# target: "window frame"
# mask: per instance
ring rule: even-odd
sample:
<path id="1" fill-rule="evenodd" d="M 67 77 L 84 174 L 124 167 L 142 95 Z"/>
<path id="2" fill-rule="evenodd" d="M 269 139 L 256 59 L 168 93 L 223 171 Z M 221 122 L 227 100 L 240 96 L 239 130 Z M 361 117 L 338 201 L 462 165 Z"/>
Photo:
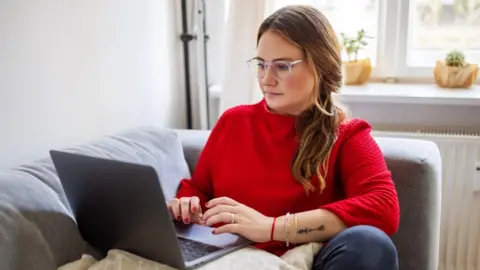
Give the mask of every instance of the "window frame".
<path id="1" fill-rule="evenodd" d="M 378 0 L 379 9 L 377 41 L 377 61 L 376 65 L 372 70 L 372 81 L 378 81 L 393 80 L 399 82 L 409 82 L 430 83 L 434 82 L 433 73 L 433 67 L 412 67 L 408 66 L 408 45 L 410 33 L 410 0 Z M 476 84 L 480 84 L 480 77 L 477 77 Z M 477 53 L 480 55 L 480 51 Z"/>

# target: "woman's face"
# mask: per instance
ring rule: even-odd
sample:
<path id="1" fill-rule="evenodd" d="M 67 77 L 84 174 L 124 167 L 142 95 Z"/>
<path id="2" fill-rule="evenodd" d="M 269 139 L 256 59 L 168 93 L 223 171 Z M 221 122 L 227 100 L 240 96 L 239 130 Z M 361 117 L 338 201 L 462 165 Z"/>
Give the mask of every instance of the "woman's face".
<path id="1" fill-rule="evenodd" d="M 298 47 L 291 43 L 280 34 L 273 31 L 267 31 L 260 38 L 257 48 L 257 56 L 259 63 L 277 61 L 284 61 L 273 65 L 266 65 L 263 69 L 261 64 L 259 69 L 263 76 L 258 76 L 258 81 L 268 107 L 275 112 L 283 114 L 297 115 L 310 106 L 314 85 L 314 76 L 312 72 L 308 67 L 307 60 L 302 52 Z M 303 60 L 289 69 L 285 62 L 293 62 L 299 60 Z"/>

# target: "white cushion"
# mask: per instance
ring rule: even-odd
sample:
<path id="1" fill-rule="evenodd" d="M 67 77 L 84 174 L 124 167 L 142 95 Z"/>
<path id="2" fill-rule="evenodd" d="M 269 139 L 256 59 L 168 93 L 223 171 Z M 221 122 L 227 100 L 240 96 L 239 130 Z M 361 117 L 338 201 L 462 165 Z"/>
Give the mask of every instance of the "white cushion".
<path id="1" fill-rule="evenodd" d="M 244 248 L 235 252 L 231 253 L 216 260 L 201 266 L 196 269 L 201 270 L 231 269 L 234 270 L 255 269 L 257 270 L 262 269 L 305 270 L 311 270 L 314 257 L 321 247 L 321 243 L 310 243 L 302 245 L 290 250 L 281 257 L 276 256 L 265 251 L 251 247 Z M 120 250 L 111 250 L 103 260 L 95 261 L 91 256 L 85 255 L 78 261 L 62 266 L 57 270 L 174 270 L 173 268 L 156 262 L 151 261 L 127 252 Z"/>

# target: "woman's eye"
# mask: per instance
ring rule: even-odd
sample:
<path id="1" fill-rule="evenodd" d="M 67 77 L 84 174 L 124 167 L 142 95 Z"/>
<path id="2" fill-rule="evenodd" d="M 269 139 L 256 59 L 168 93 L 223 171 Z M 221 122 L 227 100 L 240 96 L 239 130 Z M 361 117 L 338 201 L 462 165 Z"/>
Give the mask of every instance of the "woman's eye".
<path id="1" fill-rule="evenodd" d="M 276 65 L 277 69 L 281 71 L 285 71 L 289 69 L 288 64 L 284 63 L 277 63 Z"/>
<path id="2" fill-rule="evenodd" d="M 264 68 L 265 70 L 265 64 L 260 62 L 257 62 L 257 66 L 258 68 L 263 70 Z"/>

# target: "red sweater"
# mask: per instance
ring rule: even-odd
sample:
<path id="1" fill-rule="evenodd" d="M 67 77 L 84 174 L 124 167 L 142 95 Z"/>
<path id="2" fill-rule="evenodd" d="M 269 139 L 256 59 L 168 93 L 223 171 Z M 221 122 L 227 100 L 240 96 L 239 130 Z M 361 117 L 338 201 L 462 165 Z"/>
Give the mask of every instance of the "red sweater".
<path id="1" fill-rule="evenodd" d="M 399 205 L 395 187 L 381 151 L 370 134 L 371 128 L 365 121 L 356 119 L 347 121 L 340 126 L 338 137 L 331 153 L 325 191 L 320 195 L 317 191 L 307 196 L 301 184 L 294 180 L 291 171 L 291 160 L 298 146 L 294 125 L 295 117 L 275 114 L 267 110 L 265 100 L 256 104 L 239 106 L 226 111 L 216 123 L 203 150 L 191 179 L 185 179 L 181 181 L 177 197 L 196 196 L 200 198 L 202 208 L 209 199 L 225 196 L 251 207 L 267 216 L 282 216 L 288 212 L 293 213 L 321 208 L 333 212 L 348 226 L 363 225 L 375 226 L 390 235 L 396 232 L 399 222 Z M 256 245 L 257 247 L 281 256 L 287 249 L 284 243 L 270 242 Z M 318 178 L 313 176 L 312 183 L 318 192 L 319 187 Z"/>

